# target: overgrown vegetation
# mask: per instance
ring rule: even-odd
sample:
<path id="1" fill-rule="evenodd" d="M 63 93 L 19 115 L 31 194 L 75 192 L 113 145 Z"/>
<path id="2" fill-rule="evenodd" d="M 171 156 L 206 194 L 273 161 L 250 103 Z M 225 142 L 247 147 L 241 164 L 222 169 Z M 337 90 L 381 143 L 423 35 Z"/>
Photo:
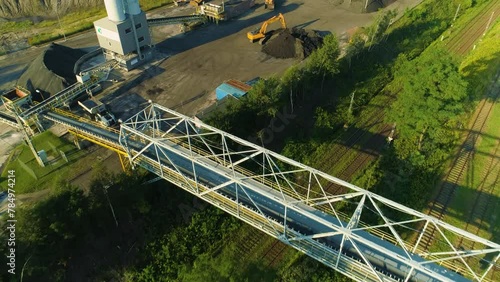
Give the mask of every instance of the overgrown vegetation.
<path id="1" fill-rule="evenodd" d="M 396 66 L 397 70 L 393 85 L 401 90 L 395 101 L 387 111 L 386 118 L 389 122 L 396 122 L 399 135 L 395 145 L 396 150 L 401 159 L 412 159 L 413 164 L 419 164 L 425 161 L 430 168 L 434 168 L 450 153 L 450 147 L 458 137 L 454 131 L 460 123 L 460 118 L 470 100 L 467 93 L 467 84 L 458 72 L 458 63 L 447 51 L 438 47 L 432 47 L 412 61 L 401 59 L 401 66 Z"/>
<path id="2" fill-rule="evenodd" d="M 99 280 L 107 281 L 115 279 L 122 280 L 127 274 L 134 281 L 160 281 L 157 277 L 164 277 L 164 281 L 176 280 L 177 274 L 185 264 L 191 264 L 197 256 L 210 251 L 223 242 L 222 240 L 240 226 L 239 222 L 216 208 L 201 204 L 193 207 L 193 197 L 163 182 L 150 185 L 141 185 L 149 177 L 143 173 L 128 176 L 124 174 L 112 175 L 102 166 L 96 168 L 95 178 L 88 193 L 63 181 L 59 181 L 52 190 L 49 198 L 31 206 L 17 206 L 16 211 L 16 275 L 13 277 L 6 272 L 2 273 L 3 281 L 18 281 L 23 267 L 24 281 L 73 281 L 88 275 Z M 135 262 L 139 271 L 137 275 L 128 270 L 125 274 L 125 266 Z M 5 244 L 1 244 L 2 253 L 7 253 Z M 5 266 L 6 260 L 4 255 L 1 260 Z M 5 231 L 2 236 L 4 243 L 5 235 Z"/>
<path id="3" fill-rule="evenodd" d="M 29 20 L 25 20 L 23 21 L 4 21 L 0 22 L 0 29 L 3 33 L 14 32 L 24 30 L 32 27 L 33 26 L 33 22 Z"/>
<path id="4" fill-rule="evenodd" d="M 16 270 L 14 275 L 4 272 L 1 277 L 3 281 L 19 281 L 22 274 L 24 281 L 74 281 L 85 277 L 101 281 L 117 280 L 122 281 L 323 281 L 347 281 L 342 276 L 318 262 L 306 259 L 305 255 L 296 252 L 287 262 L 288 266 L 278 271 L 265 265 L 263 261 L 246 262 L 242 265 L 234 263 L 239 260 L 236 254 L 239 232 L 243 223 L 220 210 L 205 203 L 200 202 L 189 194 L 162 181 L 147 185 L 141 184 L 151 176 L 142 172 L 129 176 L 125 174 L 111 175 L 102 165 L 95 170 L 94 178 L 88 193 L 62 180 L 53 188 L 49 197 L 31 206 L 20 206 L 16 208 Z M 7 244 L 0 244 L 0 252 L 7 253 Z M 0 262 L 6 264 L 8 260 L 4 255 Z M 6 233 L 2 233 L 2 241 L 6 240 Z"/>

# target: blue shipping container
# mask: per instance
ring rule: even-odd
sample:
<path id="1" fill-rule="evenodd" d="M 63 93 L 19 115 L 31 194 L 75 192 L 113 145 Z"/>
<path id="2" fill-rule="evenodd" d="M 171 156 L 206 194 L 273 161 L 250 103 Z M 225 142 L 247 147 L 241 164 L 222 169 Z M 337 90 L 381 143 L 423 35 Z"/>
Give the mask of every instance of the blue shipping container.
<path id="1" fill-rule="evenodd" d="M 228 83 L 224 83 L 217 87 L 216 90 L 216 96 L 217 100 L 221 100 L 223 98 L 228 95 L 232 95 L 234 97 L 239 98 L 247 93 L 248 92 L 242 91 L 244 90 L 239 89 L 227 84 Z"/>

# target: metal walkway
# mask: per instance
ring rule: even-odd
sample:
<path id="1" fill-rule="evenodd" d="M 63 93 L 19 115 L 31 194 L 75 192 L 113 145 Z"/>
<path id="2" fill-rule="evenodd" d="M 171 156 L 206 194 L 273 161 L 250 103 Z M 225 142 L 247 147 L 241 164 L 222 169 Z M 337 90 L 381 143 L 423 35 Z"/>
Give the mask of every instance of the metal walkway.
<path id="1" fill-rule="evenodd" d="M 1 112 L 0 113 L 0 122 L 4 123 L 12 127 L 20 129 L 20 127 L 15 118 L 5 113 Z"/>
<path id="2" fill-rule="evenodd" d="M 165 25 L 172 24 L 181 24 L 186 23 L 203 21 L 207 21 L 206 17 L 202 15 L 192 15 L 188 16 L 168 17 L 163 18 L 159 18 L 147 19 L 148 24 L 150 27 L 155 26 Z"/>
<path id="3" fill-rule="evenodd" d="M 155 104 L 152 104 L 122 124 L 119 131 L 107 129 L 79 118 L 53 112 L 43 113 L 44 117 L 67 127 L 73 132 L 127 156 L 132 166 L 141 166 L 185 190 L 357 281 L 493 281 L 488 277 L 499 268 L 500 245 L 484 239 L 319 171 L 171 110 Z M 441 236 L 437 241 L 441 243 L 436 250 L 426 251 L 419 245 L 421 237 L 429 226 L 434 227 Z M 455 244 L 460 239 L 477 242 L 473 250 L 456 249 Z M 333 183 L 343 188 L 341 193 L 330 193 L 323 188 Z"/>

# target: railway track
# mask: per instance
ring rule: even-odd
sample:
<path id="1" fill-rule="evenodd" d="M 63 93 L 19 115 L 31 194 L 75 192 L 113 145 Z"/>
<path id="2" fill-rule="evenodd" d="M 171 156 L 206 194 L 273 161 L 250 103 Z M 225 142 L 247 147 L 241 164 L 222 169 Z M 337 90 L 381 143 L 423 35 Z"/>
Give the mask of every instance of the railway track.
<path id="1" fill-rule="evenodd" d="M 237 252 L 238 254 L 238 258 L 240 262 L 244 262 L 246 259 L 259 244 L 260 244 L 263 237 L 261 232 L 257 230 L 252 229 L 249 233 L 244 236 L 239 240 Z"/>
<path id="2" fill-rule="evenodd" d="M 470 20 L 466 28 L 461 30 L 452 36 L 449 40 L 445 45 L 449 50 L 456 53 L 460 55 L 464 55 L 472 49 L 474 44 L 484 33 L 491 18 L 491 25 L 498 17 L 500 13 L 500 0 L 491 0 L 478 14 L 478 16 Z"/>
<path id="3" fill-rule="evenodd" d="M 264 258 L 267 262 L 267 266 L 270 267 L 275 267 L 280 261 L 280 260 L 283 256 L 283 254 L 286 249 L 287 245 L 278 240 L 275 240 L 275 241 L 267 250 L 262 257 L 263 260 Z"/>
<path id="4" fill-rule="evenodd" d="M 342 172 L 340 178 L 347 179 L 351 180 L 355 173 L 364 167 L 373 160 L 377 158 L 378 156 L 374 148 L 383 148 L 386 144 L 386 138 L 380 138 L 382 137 L 386 137 L 384 133 L 391 131 L 392 125 L 385 124 L 378 134 L 382 136 L 378 136 L 376 135 L 369 139 L 366 143 L 374 150 L 372 154 L 365 152 L 358 152 L 352 163 L 349 164 Z"/>
<path id="5" fill-rule="evenodd" d="M 454 160 L 451 168 L 446 175 L 445 179 L 441 184 L 438 194 L 432 202 L 430 206 L 428 214 L 441 220 L 447 208 L 469 164 L 470 159 L 472 158 L 475 152 L 475 147 L 477 140 L 482 133 L 487 120 L 494 106 L 494 102 L 490 101 L 483 99 L 480 104 L 478 112 L 475 115 L 472 126 L 460 148 L 456 158 Z M 420 243 L 424 250 L 428 250 L 434 238 L 435 230 L 434 226 L 429 226 L 425 231 L 425 232 Z M 499 97 L 500 93 L 494 93 L 492 99 L 494 101 Z M 500 72 L 495 79 L 496 82 L 500 77 Z"/>
<path id="6" fill-rule="evenodd" d="M 364 148 L 366 144 L 370 144 L 370 148 L 374 151 L 374 155 L 367 152 L 360 151 L 337 173 L 337 177 L 345 180 L 350 181 L 354 174 L 365 166 L 371 161 L 377 157 L 376 148 L 380 148 L 384 146 L 386 141 L 379 136 L 375 135 L 361 144 Z M 343 147 L 342 153 L 338 155 L 338 160 L 345 156 L 352 148 L 360 140 L 368 134 L 370 129 L 382 123 L 384 115 L 383 111 L 376 111 L 370 119 L 374 123 L 363 129 L 357 129 L 357 135 L 354 135 L 353 143 L 348 146 Z M 325 187 L 325 191 L 334 194 L 342 194 L 346 192 L 345 187 L 335 184 L 330 182 L 328 186 Z M 392 126 L 386 124 L 378 131 L 378 135 L 384 135 L 384 133 L 391 130 Z"/>
<path id="7" fill-rule="evenodd" d="M 364 128 L 358 128 L 354 129 L 347 139 L 344 146 L 336 146 L 338 149 L 334 155 L 322 162 L 323 169 L 333 159 L 339 160 L 347 154 L 352 148 L 355 145 L 369 132 L 368 130 L 381 123 L 383 119 L 383 111 L 378 111 L 372 114 L 369 120 L 374 122 Z M 287 245 L 276 239 L 275 241 L 264 253 L 261 257 L 262 260 L 266 261 L 268 267 L 274 267 L 278 265 L 282 258 L 287 247 Z M 349 178 L 359 169 L 367 163 L 371 159 L 375 157 L 367 153 L 360 152 L 364 156 L 359 159 L 357 155 L 351 163 L 342 169 L 339 175 L 345 179 Z M 329 192 L 333 192 L 334 186 L 328 186 L 325 190 Z M 380 132 L 385 132 L 389 126 L 384 126 L 384 129 Z"/>
<path id="8" fill-rule="evenodd" d="M 330 155 L 321 162 L 317 167 L 320 169 L 328 171 L 328 165 L 330 165 L 332 160 L 340 160 L 351 150 L 354 145 L 358 144 L 361 139 L 368 133 L 368 130 L 381 123 L 383 119 L 383 111 L 376 111 L 370 116 L 369 120 L 374 122 L 364 128 L 353 128 L 348 130 L 348 136 L 344 143 L 339 145 L 333 146 L 334 153 Z M 338 138 L 332 142 L 338 142 L 339 140 Z"/>
<path id="9" fill-rule="evenodd" d="M 363 168 L 379 156 L 376 153 L 372 154 L 362 151 L 357 153 L 353 160 L 339 173 L 339 178 L 351 181 L 355 173 Z M 335 195 L 343 194 L 347 192 L 347 189 L 342 186 L 333 184 L 326 187 L 326 191 Z M 379 148 L 383 147 L 386 143 L 385 139 L 381 139 L 380 136 L 374 136 L 365 143 L 371 144 L 371 147 Z M 389 125 L 385 125 L 379 132 L 380 135 L 384 135 L 383 133 L 391 130 L 393 126 Z"/>
<path id="10" fill-rule="evenodd" d="M 493 155 L 489 161 L 486 169 L 482 171 L 481 176 L 482 180 L 479 187 L 478 192 L 475 198 L 472 210 L 470 214 L 466 223 L 465 230 L 477 235 L 481 229 L 480 227 L 484 221 L 486 214 L 487 209 L 490 205 L 494 199 L 494 192 L 495 188 L 500 184 L 500 174 L 497 173 L 500 166 L 500 160 L 495 157 L 500 151 L 500 142 L 497 142 Z M 496 173 L 496 178 L 492 181 L 488 181 L 489 177 L 492 173 Z M 459 245 L 462 245 L 463 241 L 463 237 L 460 241 Z M 472 243 L 469 247 L 473 247 L 475 243 Z"/>
<path id="11" fill-rule="evenodd" d="M 500 151 L 500 141 L 497 140 L 493 155 L 489 161 L 486 169 L 482 171 L 481 176 L 482 180 L 479 187 L 478 192 L 474 200 L 473 206 L 468 218 L 464 229 L 478 236 L 488 215 L 487 211 L 491 204 L 495 205 L 494 199 L 496 198 L 495 192 L 495 188 L 500 185 L 500 160 L 495 157 Z M 458 244 L 458 247 L 468 250 L 473 250 L 477 242 L 468 241 L 464 241 L 462 236 Z M 491 281 L 499 281 L 499 277 L 496 276 L 499 269 L 495 268 L 491 273 Z M 494 176 L 494 180 L 490 180 L 490 175 Z"/>

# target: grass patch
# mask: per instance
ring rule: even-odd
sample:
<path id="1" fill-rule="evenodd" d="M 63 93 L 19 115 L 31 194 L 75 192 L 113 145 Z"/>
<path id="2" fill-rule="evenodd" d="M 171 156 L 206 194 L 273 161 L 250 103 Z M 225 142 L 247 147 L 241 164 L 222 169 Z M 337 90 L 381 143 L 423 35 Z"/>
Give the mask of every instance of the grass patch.
<path id="1" fill-rule="evenodd" d="M 73 34 L 93 28 L 93 22 L 86 22 L 81 24 L 64 30 L 64 34 L 60 31 L 55 31 L 58 33 L 41 33 L 29 38 L 28 39 L 28 44 L 33 45 L 38 45 L 56 40 L 65 36 L 69 36 Z"/>
<path id="2" fill-rule="evenodd" d="M 482 189 L 492 194 L 487 197 L 493 197 L 491 203 L 494 203 L 500 195 L 500 187 L 493 187 L 496 176 L 500 173 L 500 165 L 494 165 L 498 160 L 494 159 L 492 164 L 492 157 L 500 137 L 500 131 L 498 125 L 500 122 L 500 106 L 497 102 L 493 108 L 486 126 L 484 134 L 481 135 L 476 145 L 476 152 L 468 167 L 464 178 L 460 184 L 455 196 L 450 204 L 451 215 L 446 216 L 446 221 L 464 229 L 478 194 L 477 190 Z M 500 62 L 499 54 L 500 52 L 500 41 L 498 37 L 500 33 L 500 22 L 497 22 L 492 28 L 482 41 L 478 48 L 470 53 L 463 61 L 461 65 L 461 71 L 470 84 L 471 90 L 480 95 L 484 95 L 486 90 L 491 86 L 492 81 L 497 73 Z M 495 205 L 489 205 L 485 213 L 484 223 L 477 222 L 474 224 L 480 224 L 480 230 L 478 235 L 485 238 L 492 238 L 492 228 L 496 226 L 500 226 L 500 218 L 497 217 L 495 211 Z M 488 168 L 492 169 L 488 175 L 484 175 Z M 497 90 L 492 90 L 490 94 L 495 94 Z M 496 151 L 497 159 L 500 152 Z"/>
<path id="3" fill-rule="evenodd" d="M 147 11 L 164 6 L 173 2 L 172 0 L 141 0 L 140 2 L 141 8 L 145 11 Z"/>
<path id="4" fill-rule="evenodd" d="M 495 204 L 500 196 L 500 187 L 496 181 L 500 171 L 499 151 L 495 152 L 500 138 L 500 129 L 497 124 L 500 124 L 500 104 L 496 103 L 492 111 L 485 132 L 481 137 L 476 147 L 476 152 L 467 169 L 466 173 L 466 177 L 462 180 L 461 185 L 452 201 L 450 205 L 451 215 L 447 216 L 447 221 L 452 222 L 458 227 L 465 228 L 466 223 L 470 216 L 470 212 L 478 196 L 478 189 L 482 189 L 482 193 L 486 193 L 482 197 L 483 201 L 482 204 L 485 205 L 485 201 L 489 201 L 489 204 L 484 212 L 484 218 L 482 222 L 477 218 L 473 218 L 473 224 L 479 226 L 480 230 L 478 235 L 484 238 L 493 238 L 496 227 L 500 226 L 500 217 L 497 216 L 498 212 Z M 474 227 L 471 231 L 475 231 Z M 484 173 L 489 171 L 489 174 Z"/>
<path id="5" fill-rule="evenodd" d="M 0 22 L 0 30 L 3 32 L 1 33 L 6 33 L 18 31 L 27 29 L 32 27 L 33 26 L 33 22 L 29 20 L 25 20 L 25 21 L 16 22 L 14 21 L 10 21 Z"/>
<path id="6" fill-rule="evenodd" d="M 55 136 L 51 132 L 47 131 L 35 137 L 33 140 L 34 145 L 37 150 L 46 150 L 50 162 L 44 167 L 39 166 L 32 153 L 29 147 L 25 144 L 20 145 L 15 148 L 12 153 L 9 162 L 2 173 L 0 180 L 0 187 L 6 187 L 7 181 L 6 177 L 8 170 L 16 170 L 16 192 L 20 194 L 37 191 L 53 187 L 59 179 L 68 177 L 71 169 L 70 165 L 86 154 L 82 151 L 78 151 L 73 144 Z M 68 164 L 61 156 L 59 151 L 63 151 L 69 159 Z"/>
<path id="7" fill-rule="evenodd" d="M 97 8 L 88 9 L 81 11 L 72 12 L 60 18 L 60 25 L 58 20 L 46 20 L 34 26 L 34 28 L 39 28 L 41 32 L 27 39 L 30 45 L 38 45 L 52 41 L 63 37 L 64 35 L 69 36 L 76 33 L 93 28 L 93 22 L 106 16 L 106 13 L 104 7 L 95 7 Z"/>
<path id="8" fill-rule="evenodd" d="M 460 71 L 469 83 L 469 86 L 471 93 L 477 93 L 477 95 L 483 95 L 487 89 L 491 84 L 492 80 L 496 74 L 500 64 L 500 21 L 497 21 L 478 45 L 476 49 L 470 52 L 468 56 L 463 61 L 460 67 Z"/>
<path id="9" fill-rule="evenodd" d="M 0 29 L 2 33 L 15 32 L 19 32 L 29 30 L 36 30 L 36 34 L 28 38 L 28 43 L 34 46 L 53 41 L 57 39 L 63 38 L 64 35 L 69 36 L 73 34 L 93 28 L 93 22 L 106 16 L 106 12 L 104 6 L 87 8 L 77 11 L 71 12 L 63 16 L 61 16 L 59 20 L 53 19 L 45 20 L 36 24 L 29 20 L 17 22 L 12 21 L 0 22 Z M 159 1 L 153 0 L 144 0 L 140 2 L 142 10 L 147 11 L 155 9 L 172 3 L 172 0 L 163 0 Z"/>

